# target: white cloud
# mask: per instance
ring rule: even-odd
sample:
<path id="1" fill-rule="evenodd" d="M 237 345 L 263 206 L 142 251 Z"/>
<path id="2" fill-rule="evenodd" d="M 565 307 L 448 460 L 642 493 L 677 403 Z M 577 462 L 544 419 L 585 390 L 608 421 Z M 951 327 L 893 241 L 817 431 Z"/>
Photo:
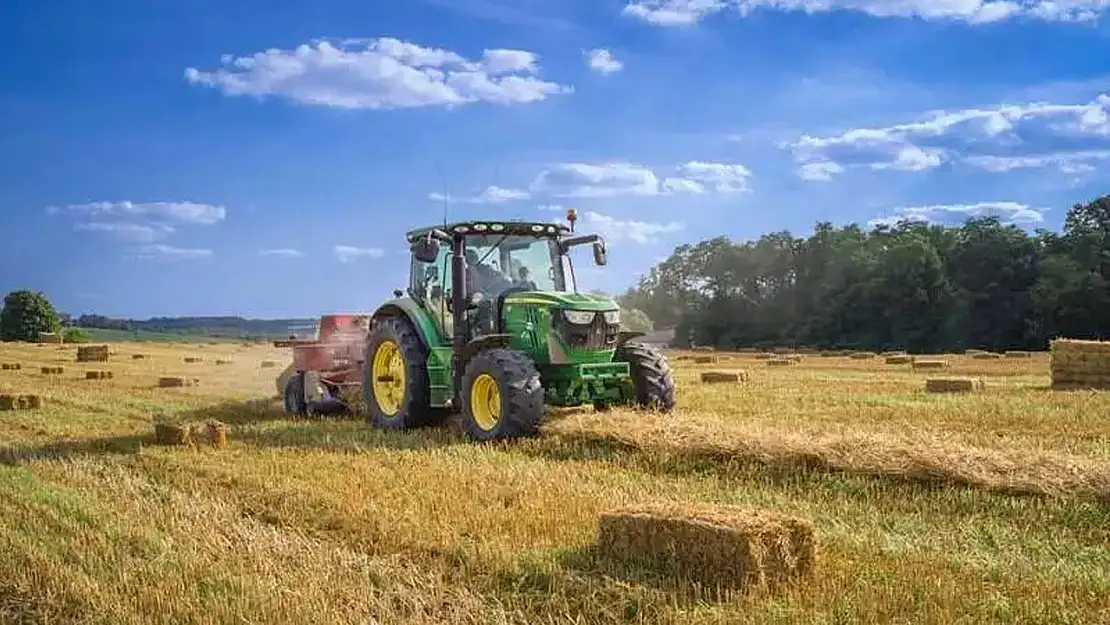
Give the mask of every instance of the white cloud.
<path id="1" fill-rule="evenodd" d="M 749 190 L 750 171 L 741 165 L 692 161 L 678 167 L 675 175 L 661 178 L 650 167 L 626 162 L 584 163 L 565 163 L 554 166 L 541 173 L 531 184 L 532 194 L 544 194 L 556 197 L 599 198 L 622 196 L 651 196 L 690 193 L 716 192 L 721 193 L 745 191 Z"/>
<path id="2" fill-rule="evenodd" d="M 286 258 L 301 258 L 305 256 L 305 254 L 299 250 L 288 248 L 278 248 L 274 249 L 265 249 L 259 250 L 258 255 L 261 256 L 276 256 Z"/>
<path id="3" fill-rule="evenodd" d="M 226 96 L 278 96 L 298 103 L 348 109 L 392 109 L 437 106 L 451 107 L 482 102 L 503 105 L 535 103 L 553 95 L 573 92 L 573 88 L 538 78 L 538 56 L 523 50 L 486 49 L 480 61 L 471 61 L 452 51 L 426 47 L 384 36 L 376 39 L 317 40 L 290 50 L 271 49 L 245 57 L 223 56 L 220 69 L 204 71 L 189 67 L 184 74 L 191 84 L 217 88 Z"/>
<path id="4" fill-rule="evenodd" d="M 593 211 L 586 211 L 582 217 L 590 230 L 595 231 L 603 235 L 608 242 L 626 240 L 642 244 L 655 243 L 659 235 L 678 232 L 684 230 L 684 224 L 673 222 L 664 224 L 630 220 L 621 220 Z"/>
<path id="5" fill-rule="evenodd" d="M 838 11 L 861 13 L 880 18 L 915 18 L 964 22 L 970 24 L 985 24 L 1009 19 L 1026 18 L 1058 22 L 1083 22 L 1095 20 L 1110 7 L 1106 0 L 630 0 L 623 10 L 623 14 L 657 26 L 674 27 L 693 25 L 710 15 L 730 11 L 744 17 L 758 10 L 787 12 L 822 13 Z"/>
<path id="6" fill-rule="evenodd" d="M 139 247 L 135 258 L 146 259 L 160 257 L 174 259 L 195 259 L 208 258 L 214 256 L 213 251 L 209 249 L 193 248 L 180 248 L 162 244 L 153 244 Z"/>
<path id="7" fill-rule="evenodd" d="M 524 190 L 500 187 L 492 184 L 481 193 L 474 197 L 455 198 L 451 196 L 433 192 L 428 195 L 429 199 L 439 202 L 446 201 L 455 201 L 464 203 L 483 204 L 497 204 L 515 201 L 526 200 L 530 198 L 530 193 Z"/>
<path id="8" fill-rule="evenodd" d="M 380 258 L 384 255 L 384 251 L 378 248 L 365 248 L 343 245 L 336 245 L 333 249 L 335 255 L 338 260 L 343 263 L 349 263 L 357 261 L 360 258 Z"/>
<path id="9" fill-rule="evenodd" d="M 66 212 L 82 217 L 94 218 L 115 217 L 159 219 L 199 225 L 212 225 L 226 218 L 226 209 L 221 206 L 186 201 L 180 202 L 157 202 L 137 203 L 129 201 L 103 201 L 80 204 L 75 204 L 58 207 L 48 207 L 48 213 Z"/>
<path id="10" fill-rule="evenodd" d="M 1035 209 L 1025 204 L 1007 201 L 985 202 L 966 204 L 912 206 L 895 209 L 895 215 L 873 219 L 868 222 L 870 226 L 893 225 L 900 221 L 915 221 L 929 223 L 949 223 L 953 221 L 962 222 L 971 217 L 998 217 L 1002 223 L 1019 225 L 1040 223 L 1044 220 L 1043 209 Z"/>
<path id="11" fill-rule="evenodd" d="M 88 223 L 79 223 L 75 226 L 77 230 L 82 231 L 106 233 L 110 234 L 121 240 L 139 243 L 150 243 L 164 239 L 176 230 L 168 224 L 142 224 L 123 222 L 90 222 Z"/>
<path id="12" fill-rule="evenodd" d="M 602 48 L 596 48 L 590 50 L 586 53 L 587 63 L 591 70 L 606 75 L 621 71 L 624 66 L 622 62 L 614 58 L 610 50 Z"/>
<path id="13" fill-rule="evenodd" d="M 1089 171 L 1091 161 L 1105 160 L 1110 153 L 1110 94 L 1103 94 L 1084 104 L 1057 104 L 1038 102 L 1023 104 L 1003 104 L 994 107 L 932 112 L 915 121 L 887 126 L 851 129 L 836 135 L 821 137 L 806 135 L 784 146 L 791 150 L 799 167 L 799 176 L 810 180 L 826 180 L 851 168 L 889 169 L 912 172 L 926 171 L 948 163 L 960 163 L 994 172 L 1007 171 L 1011 169 L 1055 166 L 1064 172 Z"/>

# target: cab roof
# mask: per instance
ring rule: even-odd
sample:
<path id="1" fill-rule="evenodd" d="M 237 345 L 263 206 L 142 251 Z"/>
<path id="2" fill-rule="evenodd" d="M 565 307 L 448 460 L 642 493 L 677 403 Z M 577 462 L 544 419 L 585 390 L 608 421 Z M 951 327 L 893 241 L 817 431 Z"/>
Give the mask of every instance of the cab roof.
<path id="1" fill-rule="evenodd" d="M 450 223 L 445 225 L 438 225 L 428 226 L 412 230 L 406 233 L 406 237 L 409 241 L 434 229 L 439 229 L 449 234 L 475 235 L 508 234 L 540 237 L 545 236 L 554 236 L 570 232 L 569 226 L 560 223 L 507 220 L 482 220 Z"/>

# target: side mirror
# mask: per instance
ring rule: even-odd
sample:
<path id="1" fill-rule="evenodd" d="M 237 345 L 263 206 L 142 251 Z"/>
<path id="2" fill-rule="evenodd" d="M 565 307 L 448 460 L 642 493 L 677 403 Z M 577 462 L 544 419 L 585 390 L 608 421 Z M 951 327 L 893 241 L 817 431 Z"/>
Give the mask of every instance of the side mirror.
<path id="1" fill-rule="evenodd" d="M 418 261 L 426 263 L 431 263 L 435 261 L 438 256 L 439 248 L 439 242 L 430 236 L 425 237 L 421 237 L 411 242 L 410 249 L 413 255 Z"/>
<path id="2" fill-rule="evenodd" d="M 603 242 L 597 240 L 592 247 L 595 264 L 598 266 L 603 266 L 607 265 L 607 251 Z"/>

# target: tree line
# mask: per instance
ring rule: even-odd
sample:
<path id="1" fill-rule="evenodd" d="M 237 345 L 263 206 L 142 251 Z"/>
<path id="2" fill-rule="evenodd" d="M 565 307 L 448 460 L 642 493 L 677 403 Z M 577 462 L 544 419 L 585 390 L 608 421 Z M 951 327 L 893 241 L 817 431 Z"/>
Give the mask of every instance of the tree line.
<path id="1" fill-rule="evenodd" d="M 658 327 L 675 328 L 677 345 L 711 345 L 723 347 L 796 345 L 816 348 L 903 349 L 919 352 L 941 352 L 964 349 L 1042 349 L 1055 337 L 1098 339 L 1110 337 L 1110 195 L 1069 208 L 1061 232 L 1038 229 L 1031 233 L 993 217 L 970 218 L 958 227 L 907 220 L 866 229 L 854 224 L 837 227 L 827 222 L 816 223 L 813 234 L 799 238 L 786 231 L 771 233 L 752 241 L 734 242 L 723 236 L 681 246 L 619 298 L 623 306 L 643 311 Z"/>

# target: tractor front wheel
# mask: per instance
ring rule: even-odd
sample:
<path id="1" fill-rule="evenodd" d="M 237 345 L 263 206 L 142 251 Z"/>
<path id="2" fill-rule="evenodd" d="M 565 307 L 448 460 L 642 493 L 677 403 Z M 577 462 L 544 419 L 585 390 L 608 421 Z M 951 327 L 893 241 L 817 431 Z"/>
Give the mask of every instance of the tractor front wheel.
<path id="1" fill-rule="evenodd" d="M 427 368 L 428 354 L 411 323 L 403 317 L 387 317 L 376 322 L 367 340 L 363 372 L 363 396 L 367 409 L 369 425 L 384 429 L 408 429 L 428 425 L 435 421 L 437 413 L 430 408 L 430 383 Z"/>
<path id="2" fill-rule="evenodd" d="M 634 395 L 630 402 L 642 409 L 670 413 L 676 405 L 676 387 L 668 361 L 661 352 L 651 347 L 638 343 L 627 343 L 617 348 L 614 358 L 615 361 L 629 363 L 631 379 Z"/>
<path id="3" fill-rule="evenodd" d="M 536 435 L 544 418 L 544 393 L 539 373 L 531 359 L 519 352 L 511 349 L 496 348 L 482 351 L 468 362 L 463 379 L 461 394 L 464 427 L 471 438 L 481 441 L 524 437 Z"/>

